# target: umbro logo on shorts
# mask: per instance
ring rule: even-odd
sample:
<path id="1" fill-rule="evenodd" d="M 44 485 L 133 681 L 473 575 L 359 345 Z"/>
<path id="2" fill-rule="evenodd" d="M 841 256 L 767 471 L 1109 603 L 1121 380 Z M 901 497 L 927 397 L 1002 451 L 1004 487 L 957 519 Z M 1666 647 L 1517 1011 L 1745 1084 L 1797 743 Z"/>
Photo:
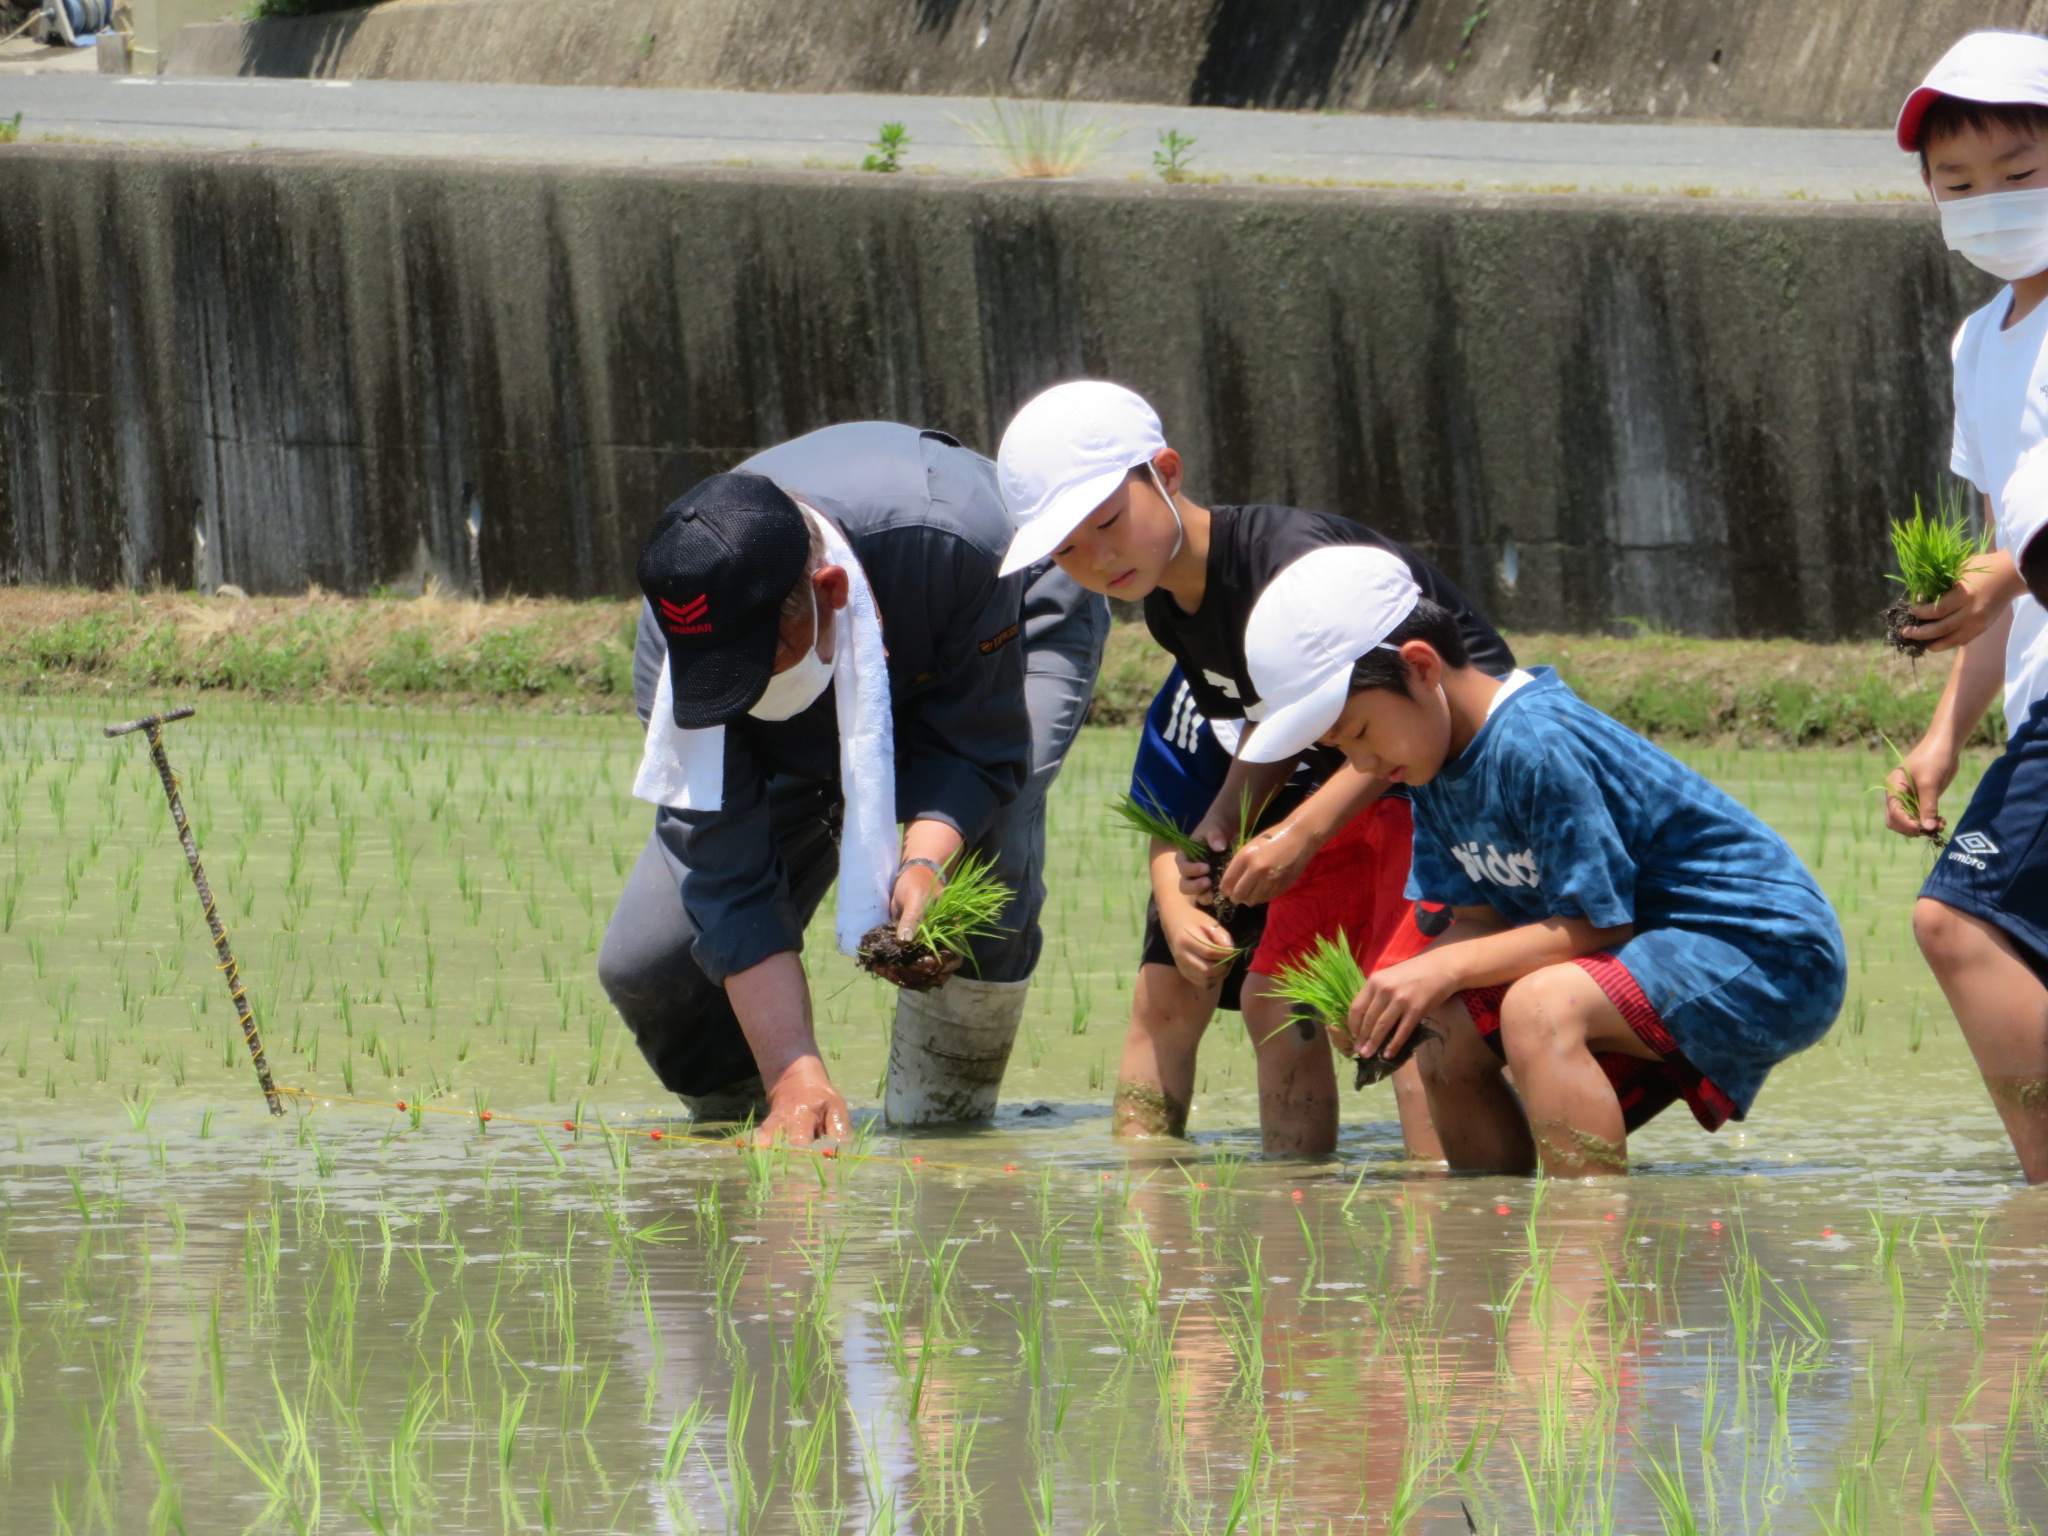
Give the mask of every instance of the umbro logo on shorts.
<path id="1" fill-rule="evenodd" d="M 1987 870 L 1986 857 L 1997 855 L 2000 851 L 1995 842 L 1982 833 L 1973 831 L 1960 834 L 1952 840 L 1946 859 L 1981 871 Z"/>

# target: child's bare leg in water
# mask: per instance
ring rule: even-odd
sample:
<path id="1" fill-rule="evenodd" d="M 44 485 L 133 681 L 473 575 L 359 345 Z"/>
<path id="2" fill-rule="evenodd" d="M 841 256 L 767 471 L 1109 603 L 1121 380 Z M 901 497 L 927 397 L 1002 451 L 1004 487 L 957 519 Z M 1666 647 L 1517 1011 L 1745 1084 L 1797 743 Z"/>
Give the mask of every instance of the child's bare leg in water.
<path id="1" fill-rule="evenodd" d="M 1319 1029 L 1305 1041 L 1293 1018 L 1293 1003 L 1275 993 L 1273 979 L 1255 972 L 1246 976 L 1242 994 L 1243 1014 L 1255 1053 L 1263 1150 L 1269 1155 L 1325 1157 L 1335 1148 L 1338 1122 L 1337 1082 L 1332 1049 L 1325 1031 Z"/>
<path id="2" fill-rule="evenodd" d="M 1431 1116 L 1427 1094 L 1417 1062 L 1412 1058 L 1389 1079 L 1393 1089 L 1407 1157 L 1412 1160 L 1442 1162 L 1446 1157 Z"/>
<path id="3" fill-rule="evenodd" d="M 1134 991 L 1133 1004 L 1114 1097 L 1112 1135 L 1184 1137 L 1194 1088 L 1197 1050 L 1218 1003 L 1222 983 L 1205 987 L 1187 979 L 1173 966 L 1154 963 L 1141 965 Z"/>
<path id="4" fill-rule="evenodd" d="M 1340 1108 L 1339 1073 L 1352 1070 L 1347 1061 L 1332 1062 L 1312 1048 L 1318 1041 L 1303 1040 L 1293 1017 L 1293 1004 L 1273 993 L 1269 979 L 1255 972 L 1247 977 L 1243 995 L 1245 1016 L 1258 1058 L 1262 1128 L 1267 1153 L 1321 1155 L 1334 1148 Z M 1407 1157 L 1422 1161 L 1443 1161 L 1444 1154 L 1433 1125 L 1419 1069 L 1412 1059 L 1391 1077 Z"/>
<path id="5" fill-rule="evenodd" d="M 1959 1023 L 2030 1183 L 2048 1182 L 2048 989 L 1996 925 L 1938 901 L 1923 897 L 1915 904 L 1914 934 Z"/>
<path id="6" fill-rule="evenodd" d="M 1641 1040 L 1592 977 L 1579 965 L 1565 964 L 1537 970 L 1510 986 L 1501 1008 L 1501 1038 L 1546 1174 L 1568 1178 L 1628 1172 L 1625 1118 L 1611 1082 L 1595 1056 L 1599 1053 L 1618 1053 L 1656 1061 L 1662 1058 Z"/>
<path id="7" fill-rule="evenodd" d="M 1444 1038 L 1420 1045 L 1413 1059 L 1426 1092 L 1435 1135 L 1439 1138 L 1443 1156 L 1453 1172 L 1526 1174 L 1534 1170 L 1536 1154 L 1521 1102 L 1503 1079 L 1503 1062 L 1477 1030 L 1461 998 L 1455 996 L 1432 1012 L 1429 1022 Z"/>

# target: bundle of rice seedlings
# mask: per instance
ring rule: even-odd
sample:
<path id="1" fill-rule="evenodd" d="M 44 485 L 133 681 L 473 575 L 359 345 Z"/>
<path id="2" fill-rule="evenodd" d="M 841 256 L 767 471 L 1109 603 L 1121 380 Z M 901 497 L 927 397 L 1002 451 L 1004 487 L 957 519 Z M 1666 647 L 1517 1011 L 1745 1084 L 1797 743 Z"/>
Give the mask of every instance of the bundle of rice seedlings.
<path id="1" fill-rule="evenodd" d="M 1953 589 L 1973 564 L 1993 548 L 1990 530 L 1977 534 L 1959 488 L 1944 491 L 1937 515 L 1929 519 L 1916 496 L 1913 517 L 1894 522 L 1890 537 L 1900 573 L 1887 578 L 1901 585 L 1903 592 L 1884 612 L 1887 638 L 1892 647 L 1916 658 L 1926 653 L 1925 643 L 1902 636 L 1901 629 L 1917 623 L 1909 608 L 1936 601 Z"/>
<path id="2" fill-rule="evenodd" d="M 1317 1025 L 1327 1031 L 1343 1054 L 1354 1055 L 1356 1048 L 1347 1023 L 1348 1010 L 1367 980 L 1341 927 L 1334 936 L 1321 937 L 1313 950 L 1274 974 L 1275 991 L 1295 1005 L 1295 1021 L 1305 1039 L 1312 1039 Z M 1356 1056 L 1356 1089 L 1382 1081 L 1403 1065 L 1424 1040 L 1442 1038 L 1429 1025 L 1420 1022 L 1394 1055 Z"/>
<path id="3" fill-rule="evenodd" d="M 1240 834 L 1236 847 L 1220 852 L 1203 844 L 1178 826 L 1162 809 L 1148 787 L 1139 782 L 1136 794 L 1128 793 L 1110 805 L 1114 815 L 1143 836 L 1166 843 L 1188 860 L 1209 866 L 1212 889 L 1203 905 L 1211 906 L 1219 922 L 1228 923 L 1236 916 L 1237 904 L 1220 894 L 1221 879 L 1236 851 L 1250 835 L 1251 821 L 1248 789 L 1240 803 Z"/>
<path id="4" fill-rule="evenodd" d="M 984 855 L 962 853 L 953 860 L 939 890 L 928 904 L 910 941 L 898 939 L 894 923 L 879 924 L 864 935 L 857 956 L 860 967 L 912 990 L 923 991 L 940 985 L 966 958 L 972 940 L 1004 931 L 997 922 L 1014 893 L 992 873 L 993 859 Z"/>

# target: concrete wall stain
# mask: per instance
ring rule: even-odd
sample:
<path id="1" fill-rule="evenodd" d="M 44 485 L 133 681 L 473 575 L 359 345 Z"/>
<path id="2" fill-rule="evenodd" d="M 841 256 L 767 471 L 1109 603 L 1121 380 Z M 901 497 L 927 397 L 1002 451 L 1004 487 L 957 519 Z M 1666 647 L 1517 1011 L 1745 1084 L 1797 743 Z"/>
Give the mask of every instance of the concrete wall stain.
<path id="1" fill-rule="evenodd" d="M 1885 521 L 1940 485 L 1949 435 L 1948 335 L 1987 286 L 1943 250 L 1924 209 L 1087 184 L 1047 186 L 719 171 L 573 171 L 259 153 L 227 157 L 23 145 L 0 161 L 0 279 L 23 323 L 0 327 L 0 580 L 108 585 L 234 581 L 251 590 L 361 589 L 433 572 L 460 591 L 474 583 L 468 519 L 480 517 L 481 582 L 490 593 L 625 594 L 642 531 L 675 494 L 762 446 L 837 419 L 906 418 L 990 451 L 1012 409 L 1043 385 L 1078 373 L 1120 378 L 1155 400 L 1202 500 L 1290 500 L 1364 519 L 1423 551 L 1507 625 L 1588 628 L 1631 613 L 1706 633 L 1867 634 L 1885 595 Z"/>
<path id="2" fill-rule="evenodd" d="M 1710 0 L 1164 0 L 587 0 L 570 26 L 547 0 L 472 0 L 185 28 L 171 53 L 170 72 L 803 91 L 876 91 L 1363 111 L 1454 111 L 1522 117 L 1682 117 L 1831 127 L 1885 127 L 1905 93 L 1956 36 L 1975 27 L 2048 28 L 2048 0 L 1782 0 L 1736 7 Z"/>

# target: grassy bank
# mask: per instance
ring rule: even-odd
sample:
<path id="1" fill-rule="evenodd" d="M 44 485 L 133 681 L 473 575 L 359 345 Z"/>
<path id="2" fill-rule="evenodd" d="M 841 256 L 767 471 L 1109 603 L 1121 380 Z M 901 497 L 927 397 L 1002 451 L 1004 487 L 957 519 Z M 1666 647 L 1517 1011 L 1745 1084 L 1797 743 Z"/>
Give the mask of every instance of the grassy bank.
<path id="1" fill-rule="evenodd" d="M 0 590 L 0 687 L 15 692 L 218 690 L 296 701 L 341 698 L 370 702 L 417 702 L 437 698 L 535 704 L 565 711 L 616 708 L 631 692 L 632 606 L 614 601 L 580 603 L 518 599 L 479 603 L 430 594 L 419 598 L 344 598 L 317 590 L 292 598 L 201 597 L 175 593 L 132 595 L 19 588 Z"/>
<path id="2" fill-rule="evenodd" d="M 558 712 L 610 711 L 628 698 L 634 605 L 613 601 L 456 601 L 443 596 L 344 598 L 316 591 L 294 598 L 207 598 L 175 593 L 132 595 L 0 588 L 0 689 L 15 693 L 223 691 L 281 699 L 520 704 Z M 1877 643 L 1818 645 L 1787 641 L 1713 641 L 1654 634 L 1631 639 L 1549 635 L 1513 636 L 1523 662 L 1553 664 L 1585 698 L 1630 725 L 1660 739 L 1797 745 L 1915 738 L 1947 675 L 1943 659 L 1906 663 Z M 1121 625 L 1113 634 L 1092 717 L 1099 724 L 1127 723 L 1141 715 L 1168 667 L 1142 626 Z M 1995 743 L 2003 730 L 1994 716 L 1979 736 Z"/>

